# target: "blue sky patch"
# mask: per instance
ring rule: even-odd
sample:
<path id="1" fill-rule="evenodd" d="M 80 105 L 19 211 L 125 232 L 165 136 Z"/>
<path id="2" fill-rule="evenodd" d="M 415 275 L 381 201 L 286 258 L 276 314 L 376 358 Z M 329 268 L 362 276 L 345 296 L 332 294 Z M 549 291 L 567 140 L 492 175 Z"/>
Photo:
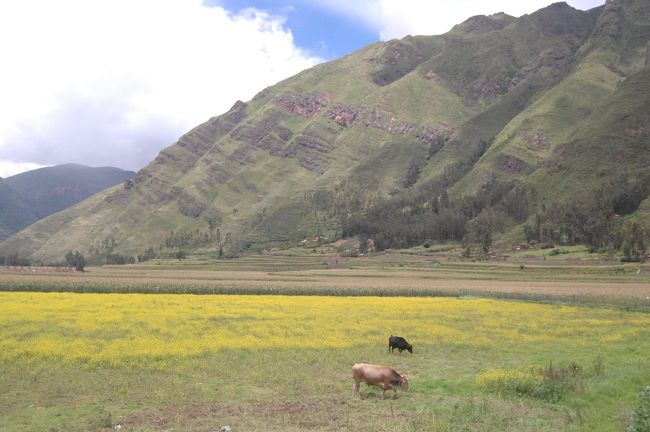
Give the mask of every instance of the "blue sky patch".
<path id="1" fill-rule="evenodd" d="M 308 51 L 313 55 L 329 60 L 349 54 L 369 44 L 379 41 L 379 36 L 377 32 L 347 17 L 307 2 L 301 2 L 282 0 L 206 0 L 203 4 L 223 7 L 234 14 L 246 8 L 253 8 L 286 18 L 285 27 L 291 30 L 296 45 Z"/>

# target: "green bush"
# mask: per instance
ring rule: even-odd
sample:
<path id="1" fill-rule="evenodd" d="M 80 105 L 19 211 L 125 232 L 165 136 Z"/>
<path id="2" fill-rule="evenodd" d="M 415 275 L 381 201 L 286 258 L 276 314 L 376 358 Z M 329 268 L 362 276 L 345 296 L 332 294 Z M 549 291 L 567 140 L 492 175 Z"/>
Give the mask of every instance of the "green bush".
<path id="1" fill-rule="evenodd" d="M 639 405 L 632 413 L 631 425 L 628 429 L 629 432 L 650 432 L 650 386 L 646 386 L 642 391 L 639 397 Z"/>
<path id="2" fill-rule="evenodd" d="M 501 394 L 513 394 L 546 400 L 554 403 L 560 401 L 567 393 L 579 391 L 583 387 L 585 375 L 581 366 L 575 363 L 571 363 L 567 366 L 562 368 L 554 367 L 551 361 L 548 367 L 533 368 L 526 372 L 516 371 L 489 371 L 477 376 L 477 383 L 489 391 Z M 598 366 L 594 366 L 594 375 L 602 373 L 603 367 L 601 358 L 597 359 Z"/>

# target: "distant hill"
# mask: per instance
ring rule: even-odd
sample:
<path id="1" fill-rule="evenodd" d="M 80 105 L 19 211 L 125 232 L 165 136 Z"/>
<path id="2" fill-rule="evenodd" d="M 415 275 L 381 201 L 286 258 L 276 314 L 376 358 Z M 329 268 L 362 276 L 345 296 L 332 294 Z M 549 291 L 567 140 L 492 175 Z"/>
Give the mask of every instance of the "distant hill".
<path id="1" fill-rule="evenodd" d="M 97 168 L 73 164 L 66 164 L 38 169 L 16 175 L 0 180 L 0 239 L 3 239 L 41 219 L 67 208 L 108 187 L 121 183 L 134 176 L 135 172 L 109 167 L 101 167 Z"/>
<path id="2" fill-rule="evenodd" d="M 37 220 L 27 206 L 6 183 L 4 179 L 0 179 L 0 239 L 5 239 L 29 225 Z"/>
<path id="3" fill-rule="evenodd" d="M 596 248 L 625 248 L 650 218 L 650 1 L 646 0 L 608 0 L 604 6 L 583 12 L 561 2 L 517 18 L 502 14 L 472 17 L 441 36 L 415 36 L 373 44 L 340 59 L 313 67 L 258 93 L 250 102 L 236 102 L 230 111 L 194 128 L 161 153 L 128 183 L 107 190 L 35 224 L 1 244 L 3 249 L 45 260 L 60 259 L 67 250 L 81 250 L 90 257 L 111 253 L 138 254 L 149 248 L 171 253 L 180 249 L 214 253 L 222 249 L 237 251 L 298 244 L 303 239 L 371 238 L 378 249 L 405 247 L 430 241 L 460 241 L 485 249 L 496 243 L 586 243 Z"/>

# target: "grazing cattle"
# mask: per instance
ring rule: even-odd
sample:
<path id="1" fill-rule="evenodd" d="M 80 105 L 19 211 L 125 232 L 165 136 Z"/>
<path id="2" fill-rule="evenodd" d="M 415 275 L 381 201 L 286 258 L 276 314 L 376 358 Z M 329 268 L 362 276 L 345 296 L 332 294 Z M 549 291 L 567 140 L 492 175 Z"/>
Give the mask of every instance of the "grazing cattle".
<path id="1" fill-rule="evenodd" d="M 389 351 L 392 352 L 396 347 L 400 353 L 404 350 L 408 351 L 412 354 L 413 352 L 412 345 L 408 343 L 405 339 L 399 336 L 395 336 L 391 335 L 389 338 L 389 345 L 388 343 Z"/>
<path id="2" fill-rule="evenodd" d="M 401 375 L 391 368 L 384 366 L 362 363 L 358 363 L 353 366 L 352 370 L 354 383 L 353 390 L 353 396 L 360 396 L 359 390 L 361 381 L 370 386 L 379 386 L 382 390 L 382 399 L 384 399 L 386 390 L 393 390 L 395 399 L 397 396 L 396 386 L 400 386 L 405 390 L 409 389 L 408 379 L 403 375 Z"/>

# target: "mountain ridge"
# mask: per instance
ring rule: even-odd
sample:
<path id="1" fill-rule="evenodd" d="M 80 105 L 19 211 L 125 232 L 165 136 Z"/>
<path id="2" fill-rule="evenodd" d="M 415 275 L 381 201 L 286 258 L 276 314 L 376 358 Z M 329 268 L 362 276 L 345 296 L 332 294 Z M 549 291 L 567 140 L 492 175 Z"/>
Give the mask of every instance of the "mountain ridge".
<path id="1" fill-rule="evenodd" d="M 607 183 L 613 176 L 588 172 L 567 187 L 549 191 L 544 184 L 556 184 L 570 144 L 586 138 L 599 121 L 591 113 L 607 108 L 611 97 L 622 112 L 625 108 L 615 93 L 629 77 L 644 91 L 650 16 L 649 6 L 640 0 L 609 0 L 604 6 L 583 12 L 558 3 L 517 19 L 498 14 L 482 18 L 472 17 L 441 36 L 414 36 L 371 45 L 338 60 L 318 65 L 265 89 L 248 102 L 237 101 L 229 111 L 194 128 L 161 153 L 125 185 L 112 188 L 81 203 L 70 210 L 44 220 L 4 242 L 1 247 L 29 256 L 51 261 L 72 249 L 99 256 L 113 250 L 134 255 L 149 247 L 170 251 L 180 248 L 213 253 L 226 247 L 235 250 L 291 244 L 321 234 L 334 238 L 359 235 L 388 236 L 367 220 L 374 211 L 388 207 L 402 218 L 394 224 L 423 226 L 419 235 L 411 235 L 406 228 L 394 231 L 381 247 L 407 245 L 425 238 L 460 240 L 470 237 L 474 218 L 498 212 L 494 235 L 510 241 L 524 241 L 524 228 L 545 203 L 581 195 L 581 188 Z M 612 124 L 609 138 L 630 147 L 624 167 L 630 180 L 646 168 L 645 114 L 641 112 L 632 136 Z M 443 212 L 448 223 L 466 227 L 453 235 L 434 232 L 427 224 L 441 223 Z M 632 104 L 646 111 L 647 93 L 626 93 Z M 594 158 L 609 156 L 602 145 L 594 150 Z M 584 161 L 574 160 L 572 168 L 580 173 Z M 437 205 L 441 199 L 450 201 L 444 212 Z M 594 139 L 604 141 L 605 132 Z M 603 169 L 612 161 L 601 161 Z"/>

